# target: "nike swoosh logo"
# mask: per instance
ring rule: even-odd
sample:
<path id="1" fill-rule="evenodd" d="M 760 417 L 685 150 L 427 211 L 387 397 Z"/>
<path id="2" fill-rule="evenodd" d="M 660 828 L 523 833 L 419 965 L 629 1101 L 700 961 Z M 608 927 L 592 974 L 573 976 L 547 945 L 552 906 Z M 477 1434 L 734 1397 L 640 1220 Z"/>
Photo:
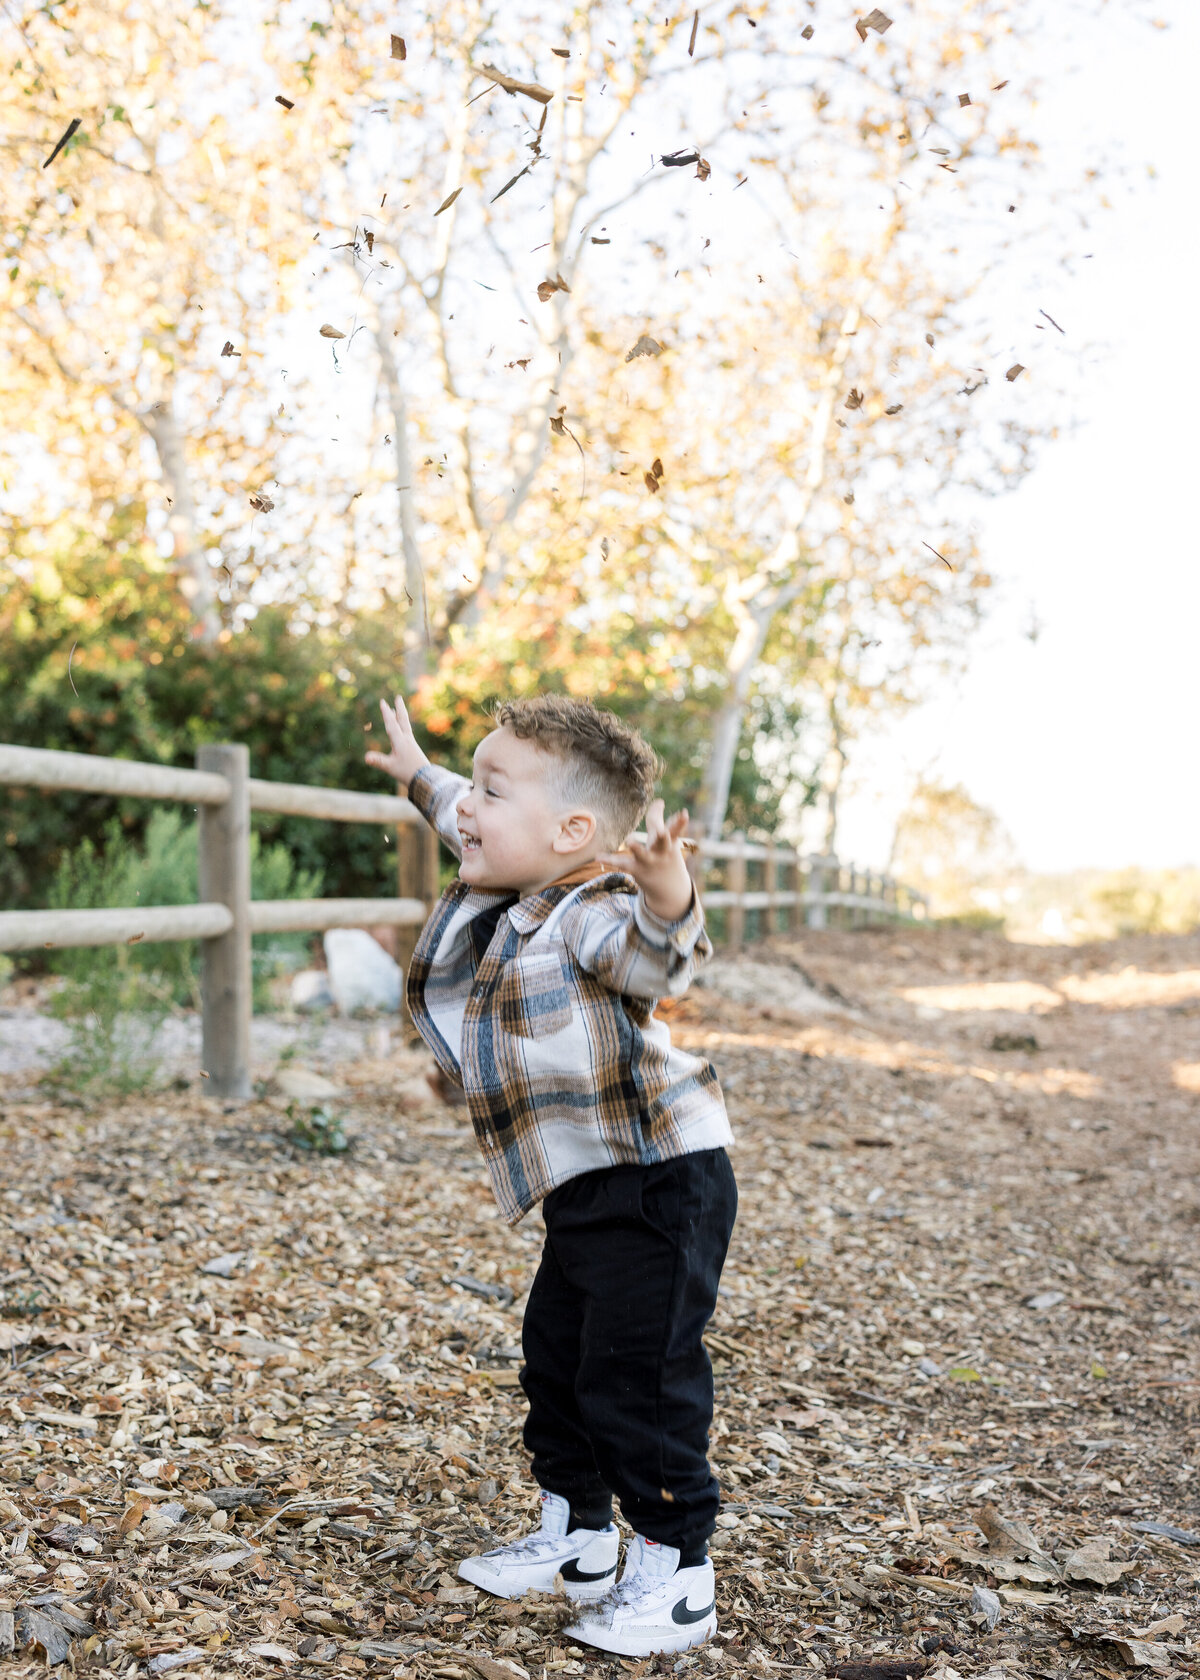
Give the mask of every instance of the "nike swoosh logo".
<path id="1" fill-rule="evenodd" d="M 561 1567 L 560 1572 L 564 1581 L 579 1583 L 593 1582 L 605 1579 L 615 1574 L 616 1570 L 616 1564 L 603 1571 L 594 1572 L 582 1571 L 579 1567 L 576 1559 L 571 1559 Z"/>
<path id="2" fill-rule="evenodd" d="M 712 1614 L 715 1608 L 715 1600 L 703 1609 L 695 1610 L 689 1609 L 686 1598 L 676 1603 L 671 1612 L 672 1619 L 677 1625 L 684 1626 L 694 1624 L 702 1621 Z"/>

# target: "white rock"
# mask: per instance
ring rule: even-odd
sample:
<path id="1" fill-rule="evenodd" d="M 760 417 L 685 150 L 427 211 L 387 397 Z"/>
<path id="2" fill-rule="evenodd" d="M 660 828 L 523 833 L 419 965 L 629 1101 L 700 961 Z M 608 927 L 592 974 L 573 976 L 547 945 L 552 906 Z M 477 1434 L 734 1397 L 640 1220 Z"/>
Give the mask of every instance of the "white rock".
<path id="1" fill-rule="evenodd" d="M 395 1013 L 400 1007 L 402 970 L 365 929 L 334 929 L 325 934 L 324 941 L 329 983 L 339 1011 L 346 1016 L 364 1010 Z"/>
<path id="2" fill-rule="evenodd" d="M 290 999 L 293 1008 L 302 1013 L 334 1008 L 334 997 L 330 987 L 328 974 L 324 970 L 308 969 L 297 972 L 292 979 L 290 989 Z"/>
<path id="3" fill-rule="evenodd" d="M 274 1078 L 284 1097 L 302 1102 L 319 1102 L 339 1095 L 341 1088 L 322 1074 L 303 1066 L 293 1064 L 279 1068 Z"/>

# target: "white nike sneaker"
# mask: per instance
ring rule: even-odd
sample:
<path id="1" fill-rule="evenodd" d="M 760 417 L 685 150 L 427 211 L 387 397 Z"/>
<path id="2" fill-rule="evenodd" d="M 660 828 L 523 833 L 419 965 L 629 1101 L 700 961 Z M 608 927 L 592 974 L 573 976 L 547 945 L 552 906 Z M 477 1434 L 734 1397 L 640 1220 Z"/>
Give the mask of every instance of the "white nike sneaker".
<path id="1" fill-rule="evenodd" d="M 457 1568 L 459 1577 L 497 1596 L 513 1600 L 531 1591 L 552 1592 L 560 1575 L 566 1596 L 586 1602 L 603 1597 L 615 1584 L 619 1547 L 619 1534 L 613 1523 L 601 1531 L 579 1528 L 567 1533 L 570 1506 L 565 1498 L 543 1490 L 541 1529 L 508 1545 L 463 1560 Z"/>
<path id="2" fill-rule="evenodd" d="M 635 1536 L 627 1552 L 626 1565 L 618 1585 L 575 1623 L 564 1630 L 565 1635 L 595 1647 L 624 1656 L 637 1657 L 680 1652 L 704 1643 L 717 1632 L 714 1568 L 708 1559 L 700 1566 L 680 1569 L 678 1549 Z"/>

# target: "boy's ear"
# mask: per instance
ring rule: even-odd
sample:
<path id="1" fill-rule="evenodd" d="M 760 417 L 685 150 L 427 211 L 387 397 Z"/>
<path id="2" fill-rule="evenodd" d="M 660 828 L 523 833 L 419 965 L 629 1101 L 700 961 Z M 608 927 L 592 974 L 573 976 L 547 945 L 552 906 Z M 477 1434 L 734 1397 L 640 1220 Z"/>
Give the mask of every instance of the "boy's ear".
<path id="1" fill-rule="evenodd" d="M 571 812 L 561 819 L 559 832 L 553 843 L 553 850 L 565 854 L 570 854 L 586 847 L 595 838 L 597 823 L 595 816 L 587 810 L 580 809 Z"/>

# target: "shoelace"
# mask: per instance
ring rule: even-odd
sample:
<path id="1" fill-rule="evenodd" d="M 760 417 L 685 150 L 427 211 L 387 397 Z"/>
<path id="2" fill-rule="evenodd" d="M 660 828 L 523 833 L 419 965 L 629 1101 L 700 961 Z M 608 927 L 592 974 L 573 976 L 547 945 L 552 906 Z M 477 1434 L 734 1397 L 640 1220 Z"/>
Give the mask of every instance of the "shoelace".
<path id="1" fill-rule="evenodd" d="M 497 1548 L 485 1555 L 494 1556 L 502 1554 L 509 1557 L 535 1554 L 539 1551 L 555 1545 L 561 1537 L 557 1536 L 548 1536 L 538 1533 L 503 1547 Z"/>

